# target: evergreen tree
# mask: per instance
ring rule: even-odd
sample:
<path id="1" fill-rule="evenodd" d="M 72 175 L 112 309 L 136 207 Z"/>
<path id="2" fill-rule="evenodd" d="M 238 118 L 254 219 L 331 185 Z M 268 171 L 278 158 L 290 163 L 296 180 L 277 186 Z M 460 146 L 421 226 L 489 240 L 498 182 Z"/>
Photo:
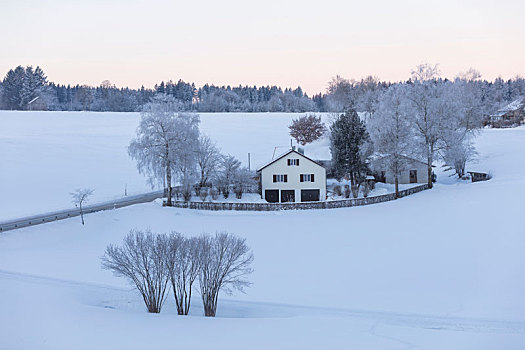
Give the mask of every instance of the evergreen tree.
<path id="1" fill-rule="evenodd" d="M 22 106 L 21 93 L 23 86 L 24 78 L 25 74 L 25 70 L 22 66 L 18 66 L 13 70 L 9 70 L 3 81 L 3 99 L 6 109 L 13 109 L 11 110 L 21 109 Z"/>
<path id="2" fill-rule="evenodd" d="M 365 125 L 360 119 L 356 111 L 351 108 L 338 117 L 333 123 L 330 128 L 331 134 L 330 138 L 331 142 L 332 163 L 335 175 L 339 178 L 347 177 L 350 179 L 352 186 L 358 185 L 363 179 L 368 169 L 366 162 L 366 153 L 370 138 Z"/>
<path id="3" fill-rule="evenodd" d="M 22 83 L 22 87 L 20 93 L 21 109 L 25 109 L 28 103 L 34 99 L 42 96 L 46 89 L 47 82 L 47 78 L 44 73 L 42 69 L 38 66 L 33 70 L 32 65 L 25 68 L 25 72 Z"/>

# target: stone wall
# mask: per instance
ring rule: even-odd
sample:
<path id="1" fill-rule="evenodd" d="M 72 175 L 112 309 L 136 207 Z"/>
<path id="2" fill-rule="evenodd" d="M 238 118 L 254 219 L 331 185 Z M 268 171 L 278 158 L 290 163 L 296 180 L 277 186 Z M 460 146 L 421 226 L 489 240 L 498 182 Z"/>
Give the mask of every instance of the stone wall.
<path id="1" fill-rule="evenodd" d="M 173 201 L 173 207 L 216 211 L 226 210 L 249 211 L 265 211 L 288 210 L 323 209 L 342 208 L 367 205 L 390 201 L 395 199 L 395 193 L 388 194 L 364 198 L 350 199 L 346 199 L 331 201 L 292 203 L 234 203 L 212 202 L 193 202 Z M 399 196 L 400 198 L 428 189 L 428 184 L 423 184 L 406 190 L 400 191 Z"/>

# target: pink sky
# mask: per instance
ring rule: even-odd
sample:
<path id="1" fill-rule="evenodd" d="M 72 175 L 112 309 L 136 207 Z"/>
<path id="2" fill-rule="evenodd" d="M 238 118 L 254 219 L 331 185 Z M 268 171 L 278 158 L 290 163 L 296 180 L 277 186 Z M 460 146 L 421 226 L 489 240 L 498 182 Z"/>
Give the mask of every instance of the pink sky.
<path id="1" fill-rule="evenodd" d="M 411 69 L 422 62 L 439 63 L 444 76 L 452 77 L 470 67 L 478 69 L 486 79 L 507 78 L 525 74 L 525 1 L 500 0 L 434 1 L 275 1 L 203 1 L 73 0 L 31 0 L 1 1 L 0 76 L 17 65 L 41 65 L 51 82 L 96 85 L 106 79 L 119 86 L 150 87 L 162 80 L 186 80 L 201 85 L 205 83 L 222 84 L 301 86 L 310 94 L 325 91 L 327 83 L 336 74 L 352 79 L 359 79 L 367 75 L 374 75 L 384 80 L 403 80 L 408 78 Z"/>

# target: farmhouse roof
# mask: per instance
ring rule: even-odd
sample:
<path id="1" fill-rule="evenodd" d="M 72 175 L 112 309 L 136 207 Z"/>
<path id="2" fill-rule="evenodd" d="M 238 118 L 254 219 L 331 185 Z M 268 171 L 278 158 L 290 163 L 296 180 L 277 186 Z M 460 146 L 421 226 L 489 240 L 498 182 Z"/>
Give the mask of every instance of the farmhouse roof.
<path id="1" fill-rule="evenodd" d="M 277 161 L 290 154 L 290 153 L 294 153 L 318 165 L 319 166 L 324 168 L 321 164 L 316 161 L 315 161 L 301 153 L 293 149 L 288 150 L 288 151 L 274 159 L 257 169 L 257 172 L 259 172 L 263 170 L 265 168 Z"/>
<path id="2" fill-rule="evenodd" d="M 375 152 L 377 153 L 372 154 L 369 159 L 371 162 L 376 161 L 378 161 L 385 158 L 393 156 L 390 154 L 385 154 L 379 153 Z M 424 164 L 426 165 L 427 164 L 423 161 L 415 158 L 410 157 L 406 155 L 402 155 L 400 156 L 408 160 L 413 161 Z"/>
<path id="3" fill-rule="evenodd" d="M 525 97 L 521 97 L 501 108 L 494 114 L 491 116 L 499 117 L 511 112 L 515 111 L 523 107 L 525 103 Z"/>

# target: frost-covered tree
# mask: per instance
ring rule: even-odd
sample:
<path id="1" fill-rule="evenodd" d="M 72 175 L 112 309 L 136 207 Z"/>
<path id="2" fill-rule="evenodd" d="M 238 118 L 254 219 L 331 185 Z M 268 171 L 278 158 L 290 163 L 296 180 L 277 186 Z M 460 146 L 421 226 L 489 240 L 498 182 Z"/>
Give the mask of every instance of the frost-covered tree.
<path id="1" fill-rule="evenodd" d="M 182 125 L 183 127 L 179 128 L 177 145 L 177 151 L 171 155 L 173 155 L 173 164 L 175 164 L 176 173 L 175 171 L 176 179 L 182 188 L 182 193 L 185 200 L 189 202 L 192 190 L 199 179 L 198 168 L 198 159 L 199 135 L 198 124 L 199 120 L 197 115 L 190 113 L 179 113 L 178 118 L 185 121 Z"/>
<path id="2" fill-rule="evenodd" d="M 399 194 L 399 178 L 402 172 L 406 170 L 408 165 L 406 156 L 412 154 L 412 127 L 407 112 L 406 88 L 402 85 L 393 85 L 384 93 L 379 101 L 377 110 L 367 124 L 367 128 L 370 134 L 375 149 L 381 156 L 385 156 L 383 159 L 387 168 L 393 173 L 394 178 L 396 198 Z"/>
<path id="3" fill-rule="evenodd" d="M 409 85 L 407 96 L 410 102 L 410 106 L 408 110 L 415 133 L 414 132 L 417 147 L 420 154 L 426 161 L 427 165 L 428 186 L 432 189 L 432 169 L 433 163 L 442 147 L 443 147 L 443 138 L 450 129 L 452 116 L 455 114 L 454 105 L 449 102 L 446 97 L 447 88 L 450 84 L 437 79 L 438 70 L 436 66 L 424 64 L 417 67 L 413 72 L 413 83 Z"/>
<path id="4" fill-rule="evenodd" d="M 235 290 L 243 291 L 248 286 L 252 283 L 246 280 L 246 276 L 252 272 L 253 253 L 246 243 L 245 239 L 226 232 L 222 232 L 214 235 L 203 235 L 199 237 L 199 248 L 201 260 L 201 267 L 199 277 L 200 290 L 203 303 L 205 316 L 214 317 L 216 313 L 219 295 L 221 291 L 231 294 Z"/>
<path id="5" fill-rule="evenodd" d="M 306 115 L 293 120 L 291 125 L 289 126 L 290 134 L 297 142 L 303 146 L 316 140 L 320 138 L 324 133 L 326 129 L 322 121 L 320 116 L 312 115 Z"/>
<path id="6" fill-rule="evenodd" d="M 160 313 L 165 300 L 169 281 L 169 274 L 166 264 L 167 246 L 161 236 L 155 235 L 150 231 L 131 230 L 129 234 L 125 237 L 122 246 L 116 246 L 112 244 L 108 246 L 102 259 L 102 267 L 113 272 L 117 276 L 126 278 L 129 282 L 135 286 L 140 293 L 149 313 Z"/>
<path id="7" fill-rule="evenodd" d="M 445 98 L 451 106 L 450 109 L 454 111 L 454 116 L 447 121 L 450 125 L 443 129 L 443 149 L 441 152 L 446 165 L 455 170 L 456 174 L 461 178 L 465 175 L 465 163 L 475 158 L 476 152 L 472 140 L 482 126 L 484 114 L 483 109 L 481 88 L 478 81 L 480 74 L 476 71 L 472 69 L 463 75 L 463 79 L 457 78 L 454 82 L 454 84 L 448 87 Z"/>
<path id="8" fill-rule="evenodd" d="M 348 80 L 338 75 L 331 80 L 328 84 L 327 93 L 327 103 L 329 107 L 330 111 L 341 112 L 345 110 L 345 109 L 354 108 L 356 103 L 356 96 L 354 88 L 352 83 Z"/>
<path id="9" fill-rule="evenodd" d="M 198 130 L 199 119 L 198 115 L 185 113 L 178 113 L 178 103 L 172 99 L 164 97 L 159 97 L 152 102 L 147 104 L 142 111 L 136 138 L 132 140 L 128 148 L 129 155 L 137 161 L 137 167 L 140 172 L 148 175 L 151 184 L 162 183 L 167 190 L 167 205 L 172 205 L 172 196 L 173 176 L 177 171 L 183 181 L 190 177 L 192 163 L 191 159 L 195 159 L 196 141 L 199 135 Z"/>
<path id="10" fill-rule="evenodd" d="M 330 128 L 331 133 L 330 137 L 331 145 L 332 161 L 335 175 L 340 179 L 347 176 L 350 179 L 352 186 L 358 186 L 366 174 L 368 168 L 366 161 L 368 154 L 366 154 L 367 148 L 367 144 L 370 138 L 363 120 L 362 122 L 355 110 L 348 110 L 335 119 Z"/>
<path id="11" fill-rule="evenodd" d="M 357 94 L 357 103 L 356 107 L 359 111 L 364 113 L 366 122 L 370 118 L 376 110 L 378 106 L 380 96 L 382 92 L 380 84 L 379 78 L 373 76 L 369 76 L 364 79 L 362 79 L 358 85 Z"/>
<path id="12" fill-rule="evenodd" d="M 70 193 L 71 197 L 72 197 L 72 201 L 75 206 L 79 208 L 80 212 L 81 220 L 83 226 L 85 224 L 84 220 L 84 216 L 83 205 L 87 203 L 89 199 L 89 197 L 93 194 L 93 190 L 91 189 L 78 189 Z"/>
<path id="13" fill-rule="evenodd" d="M 474 159 L 476 155 L 475 149 L 472 143 L 472 135 L 461 130 L 456 130 L 458 131 L 448 133 L 444 140 L 445 146 L 442 152 L 445 165 L 449 167 L 449 169 L 454 169 L 459 178 L 462 178 L 466 173 L 466 163 Z"/>
<path id="14" fill-rule="evenodd" d="M 194 237 L 192 238 L 185 238 L 179 233 L 173 232 L 168 235 L 162 235 L 160 238 L 166 247 L 165 261 L 173 291 L 177 311 L 179 315 L 188 315 L 190 309 L 193 285 L 199 274 L 201 264 L 199 239 Z"/>

